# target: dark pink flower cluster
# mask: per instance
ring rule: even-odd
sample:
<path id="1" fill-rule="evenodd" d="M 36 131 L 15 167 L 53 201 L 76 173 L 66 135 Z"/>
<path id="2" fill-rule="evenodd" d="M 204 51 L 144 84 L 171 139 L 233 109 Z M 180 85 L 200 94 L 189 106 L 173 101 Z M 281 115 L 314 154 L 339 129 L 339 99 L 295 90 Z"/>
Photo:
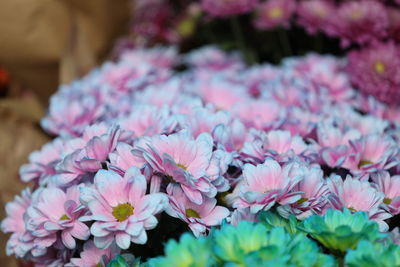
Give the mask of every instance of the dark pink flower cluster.
<path id="1" fill-rule="evenodd" d="M 371 219 L 379 223 L 381 231 L 388 231 L 388 219 L 400 213 L 399 123 L 380 111 L 384 104 L 364 98 L 351 87 L 349 78 L 343 70 L 343 61 L 334 57 L 311 55 L 299 58 L 287 58 L 279 67 L 266 64 L 247 67 L 238 54 L 228 54 L 214 47 L 205 47 L 185 55 L 178 55 L 175 48 L 136 49 L 125 54 L 118 63 L 107 63 L 84 78 L 64 86 L 52 97 L 49 112 L 42 122 L 43 128 L 59 137 L 31 155 L 30 162 L 21 168 L 21 180 L 34 183 L 33 189 L 24 191 L 6 206 L 7 216 L 1 223 L 2 231 L 11 233 L 6 252 L 33 262 L 39 266 L 104 266 L 117 254 L 137 244 L 146 244 L 149 232 L 158 226 L 161 212 L 184 222 L 196 236 L 206 235 L 211 227 L 220 225 L 224 219 L 235 225 L 242 220 L 255 220 L 259 212 L 275 208 L 284 217 L 294 214 L 300 220 L 315 214 L 324 214 L 328 208 L 365 211 Z M 187 69 L 179 72 L 173 69 L 177 64 L 187 64 Z M 358 108 L 369 102 L 369 110 L 361 115 Z"/>

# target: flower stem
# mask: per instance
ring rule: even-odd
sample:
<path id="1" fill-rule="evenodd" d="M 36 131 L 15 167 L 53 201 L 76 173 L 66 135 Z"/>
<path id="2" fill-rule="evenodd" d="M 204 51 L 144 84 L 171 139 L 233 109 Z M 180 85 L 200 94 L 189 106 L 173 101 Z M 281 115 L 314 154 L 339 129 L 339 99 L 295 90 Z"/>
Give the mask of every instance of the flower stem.
<path id="1" fill-rule="evenodd" d="M 242 30 L 237 16 L 235 16 L 230 19 L 232 31 L 234 35 L 235 40 L 238 47 L 242 53 L 248 63 L 254 63 L 255 61 L 254 55 L 246 48 L 245 42 Z"/>
<path id="2" fill-rule="evenodd" d="M 279 29 L 278 30 L 278 36 L 280 44 L 284 53 L 284 56 L 289 56 L 293 55 L 290 43 L 290 41 L 287 34 L 286 30 L 285 30 L 281 28 Z"/>

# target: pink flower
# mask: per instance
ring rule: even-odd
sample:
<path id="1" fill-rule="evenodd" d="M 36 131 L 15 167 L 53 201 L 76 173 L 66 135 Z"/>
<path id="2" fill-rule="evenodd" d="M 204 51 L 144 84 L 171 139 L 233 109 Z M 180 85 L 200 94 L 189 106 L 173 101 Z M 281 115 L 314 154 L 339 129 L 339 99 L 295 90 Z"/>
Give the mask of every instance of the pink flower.
<path id="1" fill-rule="evenodd" d="M 400 213 L 400 176 L 396 175 L 391 177 L 388 172 L 384 171 L 371 175 L 374 183 L 371 185 L 384 194 L 385 196 L 383 200 L 383 203 L 388 206 L 390 211 L 393 216 Z"/>
<path id="2" fill-rule="evenodd" d="M 65 140 L 58 138 L 53 141 L 43 146 L 40 151 L 35 151 L 29 155 L 29 163 L 22 166 L 20 170 L 21 181 L 28 182 L 33 181 L 40 184 L 46 184 L 50 176 L 56 174 L 55 166 L 62 158 L 62 154 L 64 147 Z"/>
<path id="3" fill-rule="evenodd" d="M 167 179 L 171 180 L 170 186 L 177 183 L 183 190 L 188 198 L 193 202 L 199 205 L 203 202 L 204 197 L 214 197 L 218 191 L 207 176 L 207 169 L 209 168 L 213 154 L 213 142 L 212 137 L 207 133 L 200 134 L 195 140 L 187 131 L 182 131 L 168 136 L 162 135 L 157 135 L 150 138 L 144 138 L 134 151 L 140 158 L 144 158 L 155 171 L 164 175 Z"/>
<path id="4" fill-rule="evenodd" d="M 352 211 L 362 211 L 366 212 L 371 220 L 375 220 L 379 225 L 381 231 L 385 231 L 388 229 L 388 225 L 383 221 L 391 217 L 391 215 L 381 208 L 384 198 L 384 194 L 374 189 L 368 181 L 360 181 L 349 176 L 343 181 L 340 176 L 335 175 L 330 177 L 327 181 L 328 186 L 331 192 L 330 201 L 333 208 L 338 209 L 347 208 Z"/>
<path id="5" fill-rule="evenodd" d="M 380 38 L 385 37 L 386 33 L 386 28 L 388 25 L 388 17 L 384 6 L 380 1 L 366 0 L 360 1 L 347 1 L 342 3 L 339 7 L 335 15 L 331 17 L 331 22 L 335 28 L 335 35 L 339 36 L 342 41 L 342 45 L 347 46 L 352 42 L 363 44 L 370 43 Z"/>
<path id="6" fill-rule="evenodd" d="M 186 63 L 195 68 L 208 71 L 215 71 L 230 70 L 241 69 L 245 66 L 239 53 L 231 53 L 229 54 L 219 49 L 215 46 L 210 45 L 191 52 L 185 56 Z"/>
<path id="7" fill-rule="evenodd" d="M 257 218 L 256 214 L 254 214 L 250 212 L 250 208 L 246 208 L 244 209 L 236 209 L 232 212 L 230 217 L 227 219 L 229 223 L 235 226 L 236 226 L 242 221 L 258 222 Z"/>
<path id="8" fill-rule="evenodd" d="M 31 193 L 29 189 L 25 189 L 20 196 L 15 196 L 14 201 L 6 204 L 5 208 L 7 216 L 1 223 L 1 230 L 5 233 L 11 233 L 11 236 L 7 243 L 6 250 L 8 256 L 14 254 L 20 258 L 24 257 L 34 246 L 31 235 L 26 231 L 24 216 L 27 210 L 31 203 Z"/>
<path id="9" fill-rule="evenodd" d="M 279 207 L 278 210 L 281 215 L 287 218 L 289 214 L 294 214 L 299 219 L 304 219 L 314 214 L 318 214 L 320 215 L 324 213 L 327 207 L 328 201 L 329 190 L 326 184 L 325 180 L 323 176 L 323 171 L 318 167 L 313 167 L 306 171 L 306 172 L 302 181 L 301 181 L 295 186 L 293 190 L 297 192 L 302 192 L 302 196 L 300 200 L 292 204 L 287 205 Z"/>
<path id="10" fill-rule="evenodd" d="M 318 31 L 330 32 L 329 27 L 330 27 L 329 20 L 330 16 L 334 15 L 335 7 L 329 1 L 323 0 L 308 0 L 304 1 L 300 1 L 297 7 L 297 12 L 298 18 L 297 20 L 298 24 L 304 27 L 309 34 L 314 34 Z"/>
<path id="11" fill-rule="evenodd" d="M 245 143 L 242 152 L 245 156 L 249 156 L 255 159 L 263 161 L 267 157 L 272 157 L 278 161 L 285 160 L 288 156 L 292 157 L 295 155 L 300 155 L 304 153 L 308 148 L 308 147 L 300 136 L 296 135 L 292 136 L 290 132 L 286 131 L 277 130 L 275 131 L 271 131 L 266 134 L 262 133 L 259 139 L 255 139 L 254 141 L 248 142 Z"/>
<path id="12" fill-rule="evenodd" d="M 136 137 L 143 136 L 151 136 L 156 134 L 171 133 L 177 125 L 176 119 L 172 116 L 171 116 L 169 108 L 165 106 L 161 108 L 159 108 L 153 105 L 138 105 L 130 115 L 120 120 L 119 123 L 122 129 L 127 130 L 133 132 Z"/>
<path id="13" fill-rule="evenodd" d="M 109 154 L 110 163 L 108 167 L 110 169 L 122 175 L 126 174 L 125 173 L 129 168 L 134 166 L 140 168 L 145 164 L 144 160 L 137 157 L 132 153 L 133 148 L 132 146 L 128 144 L 123 142 L 119 142 L 116 147 L 115 151 Z"/>
<path id="14" fill-rule="evenodd" d="M 279 26 L 287 28 L 289 27 L 290 21 L 295 11 L 296 7 L 296 2 L 292 0 L 269 0 L 257 6 L 256 12 L 257 16 L 254 23 L 257 28 L 262 29 L 269 29 L 274 28 Z"/>
<path id="15" fill-rule="evenodd" d="M 60 162 L 56 168 L 58 174 L 52 177 L 54 183 L 59 186 L 65 186 L 69 184 L 78 182 L 82 179 L 93 174 L 102 168 L 102 164 L 108 159 L 108 154 L 114 150 L 120 137 L 120 131 L 119 127 L 111 127 L 107 133 L 97 136 L 92 137 L 87 143 L 82 140 L 75 140 L 79 142 L 83 142 L 84 147 L 76 150 L 72 153 L 68 155 Z"/>
<path id="16" fill-rule="evenodd" d="M 83 246 L 83 250 L 80 254 L 80 258 L 71 258 L 71 262 L 65 265 L 67 267 L 78 267 L 99 266 L 105 266 L 114 258 L 120 253 L 120 249 L 114 243 L 110 247 L 105 249 L 101 249 L 97 248 L 92 240 L 88 240 Z"/>
<path id="17" fill-rule="evenodd" d="M 398 89 L 400 86 L 400 50 L 394 43 L 379 43 L 379 44 L 359 50 L 354 50 L 348 54 L 348 64 L 347 69 L 350 74 L 351 81 L 360 91 L 368 95 L 371 95 L 383 102 L 394 106 L 400 102 L 400 93 Z"/>
<path id="18" fill-rule="evenodd" d="M 258 0 L 223 0 L 219 1 L 209 0 L 201 0 L 201 6 L 203 10 L 207 12 L 210 16 L 215 17 L 225 17 L 242 14 L 246 13 L 252 10 L 258 4 Z"/>
<path id="19" fill-rule="evenodd" d="M 256 213 L 262 210 L 268 210 L 276 203 L 283 205 L 293 203 L 301 199 L 301 193 L 292 191 L 292 190 L 303 178 L 301 169 L 297 164 L 293 163 L 287 164 L 282 168 L 279 163 L 273 160 L 266 160 L 264 164 L 260 164 L 256 166 L 249 164 L 245 164 L 243 171 L 243 183 L 239 184 L 239 197 L 234 201 L 233 206 L 235 208 L 243 208 L 250 207 L 251 213 Z"/>
<path id="20" fill-rule="evenodd" d="M 174 187 L 169 187 L 167 191 L 169 196 L 169 205 L 166 209 L 166 212 L 171 216 L 182 220 L 187 223 L 189 227 L 192 231 L 197 237 L 205 234 L 208 229 L 212 226 L 220 225 L 223 219 L 227 217 L 230 213 L 228 209 L 224 207 L 220 206 L 216 206 L 217 200 L 214 198 L 205 198 L 202 204 L 198 205 L 190 201 L 180 187 L 176 186 L 172 186 Z"/>
<path id="21" fill-rule="evenodd" d="M 388 169 L 395 166 L 399 164 L 398 158 L 397 160 L 395 155 L 398 155 L 398 149 L 394 142 L 391 138 L 387 136 L 383 137 L 380 135 L 368 135 L 361 138 L 355 141 L 350 142 L 351 146 L 351 150 L 347 156 L 342 166 L 354 172 L 355 174 L 369 172 L 375 172 L 373 171 Z"/>
<path id="22" fill-rule="evenodd" d="M 73 249 L 76 247 L 76 243 L 75 239 L 86 240 L 90 237 L 89 228 L 83 223 L 79 221 L 79 218 L 84 215 L 86 211 L 83 209 L 79 209 L 79 191 L 78 186 L 71 186 L 65 192 L 58 188 L 46 188 L 41 191 L 36 201 L 32 204 L 28 210 L 29 219 L 27 223 L 27 228 L 35 238 L 35 243 L 40 247 L 46 248 L 52 246 L 57 240 L 57 235 L 60 234 L 62 243 L 69 249 Z"/>
<path id="23" fill-rule="evenodd" d="M 96 247 L 103 249 L 108 248 L 114 240 L 121 249 L 128 249 L 131 242 L 138 244 L 145 244 L 147 240 L 146 230 L 154 229 L 158 223 L 155 215 L 163 210 L 167 200 L 165 194 L 160 193 L 146 194 L 147 182 L 145 178 L 135 166 L 127 171 L 123 177 L 112 171 L 101 170 L 95 175 L 93 187 L 83 187 L 81 190 L 81 200 L 89 209 L 91 214 L 80 219 L 84 221 L 94 221 L 90 230 L 93 236 Z"/>

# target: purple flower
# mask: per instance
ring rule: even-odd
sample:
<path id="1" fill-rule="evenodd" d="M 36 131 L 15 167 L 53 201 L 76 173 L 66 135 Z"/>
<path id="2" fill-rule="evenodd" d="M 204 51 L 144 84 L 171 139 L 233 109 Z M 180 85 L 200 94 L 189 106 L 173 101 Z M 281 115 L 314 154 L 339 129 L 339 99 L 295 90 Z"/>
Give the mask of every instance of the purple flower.
<path id="1" fill-rule="evenodd" d="M 295 11 L 296 7 L 296 2 L 292 0 L 269 0 L 257 6 L 256 13 L 256 18 L 254 22 L 255 26 L 260 29 L 271 29 L 277 27 L 281 27 L 288 28 L 290 24 L 290 21 Z"/>
<path id="2" fill-rule="evenodd" d="M 242 14 L 246 13 L 254 9 L 257 4 L 258 4 L 258 0 L 223 0 L 219 1 L 209 0 L 201 0 L 201 6 L 203 10 L 213 17 L 225 17 Z"/>

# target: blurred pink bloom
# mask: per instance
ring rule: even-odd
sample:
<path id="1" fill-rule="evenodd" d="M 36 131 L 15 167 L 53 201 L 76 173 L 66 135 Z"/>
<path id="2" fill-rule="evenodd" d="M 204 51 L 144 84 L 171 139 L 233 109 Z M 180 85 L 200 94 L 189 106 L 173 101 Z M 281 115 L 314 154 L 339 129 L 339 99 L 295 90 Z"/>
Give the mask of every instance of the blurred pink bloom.
<path id="1" fill-rule="evenodd" d="M 279 163 L 273 160 L 267 160 L 264 164 L 260 164 L 256 166 L 249 164 L 244 165 L 243 175 L 244 183 L 238 185 L 239 187 L 239 197 L 233 202 L 233 207 L 238 208 L 243 208 L 250 207 L 251 213 L 256 213 L 262 210 L 269 210 L 275 203 L 279 203 L 280 205 L 291 204 L 301 199 L 301 192 L 292 191 L 293 189 L 303 178 L 302 170 L 294 163 L 287 164 L 282 168 Z"/>
<path id="2" fill-rule="evenodd" d="M 297 11 L 298 18 L 297 19 L 297 23 L 305 28 L 308 33 L 313 34 L 317 33 L 317 31 L 323 31 L 329 33 L 332 31 L 328 28 L 332 27 L 329 23 L 329 18 L 335 14 L 335 8 L 333 4 L 329 1 L 325 0 L 307 0 L 298 2 Z"/>
<path id="3" fill-rule="evenodd" d="M 146 194 L 147 182 L 145 178 L 135 166 L 127 171 L 123 177 L 112 171 L 101 170 L 95 175 L 93 187 L 83 187 L 81 190 L 81 199 L 90 211 L 90 215 L 80 219 L 84 221 L 94 221 L 91 227 L 90 231 L 93 236 L 96 247 L 103 249 L 108 248 L 114 240 L 120 249 L 128 249 L 131 243 L 142 244 L 146 243 L 147 239 L 146 231 L 155 228 L 158 222 L 155 215 L 159 213 L 164 209 L 167 199 L 165 194 L 160 193 Z"/>
<path id="4" fill-rule="evenodd" d="M 167 206 L 166 211 L 170 216 L 180 219 L 187 223 L 190 228 L 196 237 L 206 234 L 206 230 L 209 230 L 211 226 L 220 225 L 223 219 L 227 217 L 230 213 L 228 209 L 224 207 L 220 206 L 216 206 L 217 200 L 214 198 L 205 198 L 202 204 L 198 205 L 190 201 L 180 187 L 176 186 L 172 186 L 174 187 L 169 187 L 167 191 L 169 196 L 169 206 Z"/>
<path id="5" fill-rule="evenodd" d="M 277 27 L 281 27 L 288 28 L 290 25 L 290 21 L 295 11 L 296 7 L 296 2 L 292 0 L 269 0 L 263 3 L 262 3 L 257 7 L 256 12 L 256 18 L 254 22 L 255 26 L 260 29 L 271 29 Z"/>
<path id="6" fill-rule="evenodd" d="M 217 1 L 213 0 L 201 0 L 201 6 L 203 10 L 213 17 L 226 17 L 230 16 L 237 15 L 249 12 L 254 9 L 257 4 L 258 4 L 258 0 L 221 0 Z"/>
<path id="7" fill-rule="evenodd" d="M 88 226 L 78 220 L 86 213 L 86 209 L 80 209 L 79 194 L 79 190 L 78 186 L 72 186 L 67 189 L 66 193 L 60 189 L 55 187 L 43 189 L 37 199 L 28 210 L 29 219 L 27 222 L 27 229 L 32 232 L 32 235 L 35 236 L 35 245 L 46 248 L 52 246 L 57 240 L 59 234 L 63 245 L 70 249 L 74 249 L 76 246 L 76 239 L 87 240 L 90 235 Z"/>
<path id="8" fill-rule="evenodd" d="M 335 29 L 335 35 L 340 37 L 343 46 L 347 46 L 353 42 L 361 44 L 371 43 L 381 38 L 385 37 L 388 24 L 388 16 L 384 5 L 380 1 L 366 0 L 356 1 L 355 0 L 342 2 L 337 10 L 336 14 L 331 16 L 331 22 Z"/>
<path id="9" fill-rule="evenodd" d="M 349 61 L 347 69 L 350 74 L 351 81 L 360 91 L 368 95 L 372 95 L 379 100 L 390 105 L 395 105 L 400 103 L 400 81 L 400 51 L 399 47 L 392 43 L 381 43 L 368 48 L 364 48 L 360 50 L 354 50 L 349 53 L 348 58 Z"/>

